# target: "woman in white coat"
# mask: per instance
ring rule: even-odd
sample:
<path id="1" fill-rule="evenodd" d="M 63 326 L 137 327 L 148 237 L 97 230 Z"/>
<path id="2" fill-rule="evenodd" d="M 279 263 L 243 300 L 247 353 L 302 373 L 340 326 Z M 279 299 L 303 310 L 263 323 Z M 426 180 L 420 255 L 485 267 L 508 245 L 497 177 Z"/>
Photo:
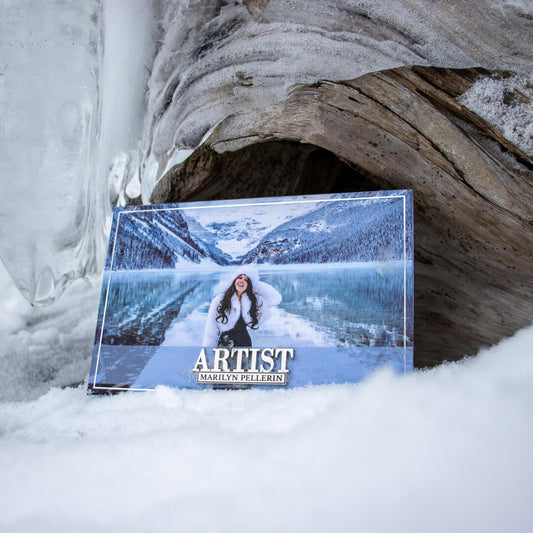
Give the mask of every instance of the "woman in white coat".
<path id="1" fill-rule="evenodd" d="M 215 288 L 216 295 L 210 305 L 204 333 L 203 346 L 209 348 L 218 346 L 233 347 L 251 347 L 252 344 L 248 329 L 257 329 L 269 317 L 269 309 L 281 302 L 282 298 L 278 291 L 270 285 L 259 280 L 259 276 L 256 270 L 250 267 L 240 267 L 229 280 L 222 281 Z"/>

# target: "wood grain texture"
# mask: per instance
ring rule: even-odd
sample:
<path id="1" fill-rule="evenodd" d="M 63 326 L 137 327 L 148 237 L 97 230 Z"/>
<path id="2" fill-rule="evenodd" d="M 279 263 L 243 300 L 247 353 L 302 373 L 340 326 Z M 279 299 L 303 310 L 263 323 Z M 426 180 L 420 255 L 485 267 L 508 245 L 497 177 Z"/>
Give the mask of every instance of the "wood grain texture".
<path id="1" fill-rule="evenodd" d="M 323 81 L 295 88 L 286 101 L 248 114 L 232 115 L 220 123 L 204 144 L 183 163 L 172 168 L 153 189 L 151 202 L 160 202 L 383 189 L 413 188 L 415 213 L 415 365 L 426 366 L 472 354 L 530 324 L 533 316 L 533 161 L 478 116 L 457 102 L 456 97 L 470 87 L 475 80 L 490 73 L 480 69 L 457 70 L 414 67 L 377 72 L 344 82 Z"/>

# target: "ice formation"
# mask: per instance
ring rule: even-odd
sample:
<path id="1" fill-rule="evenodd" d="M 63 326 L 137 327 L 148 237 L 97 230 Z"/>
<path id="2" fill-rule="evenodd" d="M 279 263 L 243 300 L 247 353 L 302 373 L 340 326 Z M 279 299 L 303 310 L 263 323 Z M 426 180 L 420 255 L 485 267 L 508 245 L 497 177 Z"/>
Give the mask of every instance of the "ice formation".
<path id="1" fill-rule="evenodd" d="M 209 0 L 165 2 L 106 0 L 66 4 L 58 0 L 36 5 L 28 1 L 5 1 L 2 22 L 2 164 L 3 202 L 0 211 L 0 256 L 24 296 L 32 302 L 53 301 L 68 281 L 100 271 L 104 261 L 106 238 L 112 205 L 148 199 L 150 192 L 170 164 L 187 156 L 209 130 L 225 117 L 258 107 L 265 108 L 285 98 L 294 85 L 324 79 L 338 80 L 358 77 L 370 71 L 415 64 L 455 67 L 483 66 L 492 69 L 510 69 L 524 75 L 531 69 L 530 36 L 531 3 L 518 1 L 433 2 L 429 0 L 325 1 L 250 0 L 232 3 Z"/>
<path id="2" fill-rule="evenodd" d="M 346 1 L 332 0 L 319 2 L 272 0 L 268 2 L 252 1 L 228 5 L 215 2 L 196 4 L 181 2 L 166 5 L 162 22 L 163 42 L 156 56 L 149 84 L 150 88 L 143 148 L 145 162 L 142 174 L 143 199 L 147 200 L 152 189 L 164 171 L 176 150 L 196 147 L 209 129 L 229 115 L 246 113 L 256 108 L 265 109 L 286 98 L 295 84 L 312 83 L 320 79 L 337 80 L 353 79 L 370 72 L 406 65 L 431 65 L 458 68 L 481 66 L 491 69 L 505 68 L 524 73 L 531 69 L 531 54 L 527 44 L 530 34 L 527 12 L 532 6 L 484 1 L 453 3 L 418 0 L 397 0 L 391 4 L 388 0 Z"/>
<path id="3" fill-rule="evenodd" d="M 95 246 L 85 239 L 103 230 L 91 222 L 99 215 L 93 211 L 100 208 L 92 191 L 106 186 L 97 179 L 93 163 L 99 136 L 98 104 L 102 46 L 99 22 L 102 16 L 101 7 L 97 1 L 65 4 L 26 2 L 11 2 L 4 7 L 1 25 L 2 45 L 2 121 L 0 170 L 2 182 L 2 196 L 0 236 L 0 256 L 18 283 L 19 288 L 28 299 L 47 299 L 54 294 L 54 285 L 60 287 L 69 279 L 81 276 L 95 256 Z M 84 258 L 76 269 L 70 268 L 71 256 L 80 252 Z"/>
<path id="4" fill-rule="evenodd" d="M 57 0 L 38 3 L 18 0 L 3 2 L 1 27 L 2 79 L 2 127 L 0 135 L 1 156 L 2 204 L 0 211 L 0 256 L 19 289 L 28 300 L 39 303 L 51 302 L 69 281 L 98 272 L 103 268 L 107 238 L 107 223 L 112 207 L 134 188 L 138 161 L 135 149 L 143 118 L 144 97 L 148 73 L 146 66 L 154 52 L 150 3 L 143 0 L 64 2 Z"/>

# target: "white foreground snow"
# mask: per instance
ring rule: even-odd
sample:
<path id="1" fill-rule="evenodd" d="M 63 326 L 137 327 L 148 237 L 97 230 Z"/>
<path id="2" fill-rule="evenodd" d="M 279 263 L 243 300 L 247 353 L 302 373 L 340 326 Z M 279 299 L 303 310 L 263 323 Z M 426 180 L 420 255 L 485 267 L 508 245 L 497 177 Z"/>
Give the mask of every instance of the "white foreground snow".
<path id="1" fill-rule="evenodd" d="M 92 343 L 89 323 L 95 321 L 98 290 L 71 287 L 59 302 L 44 310 L 32 309 L 11 287 L 3 270 L 0 275 L 0 288 L 5 297 L 1 310 L 0 383 L 5 392 L 0 407 L 0 531 L 99 531 L 113 528 L 135 532 L 154 531 L 447 531 L 531 531 L 533 524 L 533 326 L 469 360 L 402 377 L 385 370 L 360 385 L 322 386 L 290 390 L 256 391 L 184 391 L 160 388 L 153 393 L 130 393 L 109 397 L 87 397 L 84 388 L 53 389 L 33 400 L 48 387 L 43 383 L 35 393 L 23 387 L 34 378 L 30 374 L 32 366 L 51 368 L 53 347 L 62 342 L 61 353 L 71 360 L 71 380 L 88 373 L 89 353 L 81 353 Z M 36 323 L 34 332 L 27 324 L 33 319 Z"/>

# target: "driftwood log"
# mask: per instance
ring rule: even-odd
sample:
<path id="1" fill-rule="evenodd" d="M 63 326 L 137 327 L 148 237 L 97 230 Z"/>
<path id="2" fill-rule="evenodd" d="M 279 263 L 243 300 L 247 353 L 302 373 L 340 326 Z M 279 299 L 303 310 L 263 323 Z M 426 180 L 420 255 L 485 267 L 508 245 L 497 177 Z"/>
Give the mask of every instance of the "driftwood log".
<path id="1" fill-rule="evenodd" d="M 231 116 L 221 122 L 208 138 L 186 161 L 170 169 L 152 190 L 151 203 L 195 200 L 407 188 L 414 190 L 415 228 L 415 366 L 424 367 L 476 353 L 480 347 L 491 345 L 532 322 L 533 312 L 533 160 L 505 139 L 485 121 L 457 102 L 456 97 L 469 88 L 475 80 L 490 73 L 481 69 L 452 70 L 427 67 L 413 67 L 377 72 L 344 82 L 323 81 L 295 88 L 285 102 L 257 111 Z"/>

